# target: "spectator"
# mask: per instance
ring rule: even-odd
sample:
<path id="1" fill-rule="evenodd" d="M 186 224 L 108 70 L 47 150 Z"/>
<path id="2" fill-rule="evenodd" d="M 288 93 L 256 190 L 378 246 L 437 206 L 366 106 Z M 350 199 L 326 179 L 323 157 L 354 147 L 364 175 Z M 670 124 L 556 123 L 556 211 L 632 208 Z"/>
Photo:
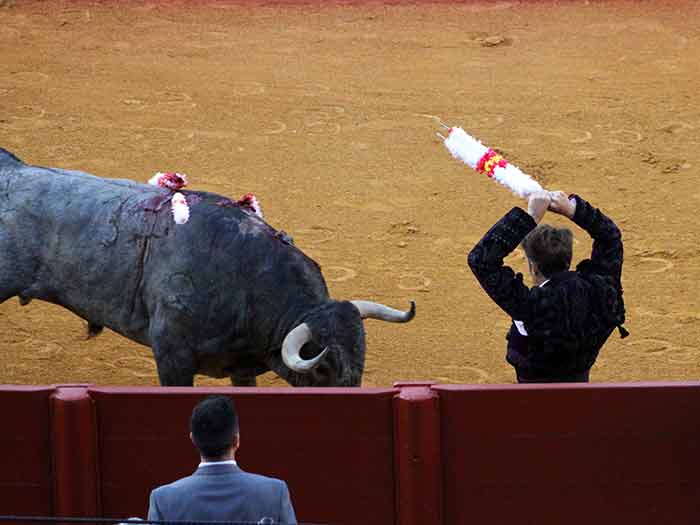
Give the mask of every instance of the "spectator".
<path id="1" fill-rule="evenodd" d="M 238 467 L 235 456 L 240 444 L 238 419 L 233 402 L 225 396 L 213 396 L 202 401 L 193 410 L 190 422 L 190 438 L 200 454 L 201 462 L 197 470 L 191 475 L 151 491 L 148 515 L 148 520 L 221 521 L 297 524 L 287 485 L 284 481 L 245 472 Z"/>
<path id="2" fill-rule="evenodd" d="M 518 382 L 588 382 L 590 369 L 594 363 L 602 346 L 617 325 L 623 338 L 628 334 L 622 326 L 624 319 L 621 279 L 623 248 L 620 231 L 610 219 L 579 196 L 567 197 L 564 192 L 535 192 L 529 197 L 528 212 L 516 206 L 493 226 L 467 256 L 469 265 L 485 292 L 514 320 L 507 335 L 507 360 L 515 369 Z M 594 242 L 590 259 L 581 262 L 574 271 L 570 271 L 573 237 L 570 230 L 546 225 L 537 226 L 548 209 L 569 218 L 592 236 Z M 522 276 L 503 264 L 503 259 L 522 242 L 535 288 L 529 289 L 523 282 Z"/>

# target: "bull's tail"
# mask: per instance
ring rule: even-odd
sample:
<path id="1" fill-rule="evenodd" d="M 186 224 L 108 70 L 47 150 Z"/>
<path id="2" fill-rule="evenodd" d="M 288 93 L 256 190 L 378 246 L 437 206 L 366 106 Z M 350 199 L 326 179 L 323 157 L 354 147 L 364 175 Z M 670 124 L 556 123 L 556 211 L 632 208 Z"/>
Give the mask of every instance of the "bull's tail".
<path id="1" fill-rule="evenodd" d="M 23 164 L 23 161 L 16 156 L 10 152 L 0 147 L 0 167 L 19 164 Z"/>

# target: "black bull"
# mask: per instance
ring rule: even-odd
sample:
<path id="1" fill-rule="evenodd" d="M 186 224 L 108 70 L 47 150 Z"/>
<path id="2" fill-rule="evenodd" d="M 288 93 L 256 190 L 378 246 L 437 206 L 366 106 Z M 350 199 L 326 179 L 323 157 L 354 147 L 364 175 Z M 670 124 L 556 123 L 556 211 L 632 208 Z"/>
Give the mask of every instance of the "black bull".
<path id="1" fill-rule="evenodd" d="M 254 385 L 256 376 L 270 370 L 296 386 L 353 386 L 361 384 L 365 354 L 364 317 L 404 323 L 414 317 L 415 304 L 406 313 L 369 301 L 332 301 L 319 266 L 263 220 L 227 198 L 212 193 L 183 191 L 190 208 L 189 222 L 175 225 L 171 212 L 171 190 L 120 179 L 102 179 L 82 172 L 30 166 L 0 147 L 0 303 L 17 295 L 22 305 L 34 298 L 61 305 L 87 321 L 90 333 L 98 333 L 103 326 L 152 349 L 161 385 L 192 385 L 196 374 L 231 378 L 234 385 Z"/>

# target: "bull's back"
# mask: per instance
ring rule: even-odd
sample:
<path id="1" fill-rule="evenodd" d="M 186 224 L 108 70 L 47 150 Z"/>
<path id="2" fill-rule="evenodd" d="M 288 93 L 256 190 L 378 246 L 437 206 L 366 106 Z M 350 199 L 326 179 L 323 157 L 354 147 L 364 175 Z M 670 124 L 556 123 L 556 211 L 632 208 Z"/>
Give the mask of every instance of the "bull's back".
<path id="1" fill-rule="evenodd" d="M 151 201 L 168 199 L 166 190 L 123 180 L 103 179 L 81 172 L 26 165 L 4 150 L 0 155 L 0 167 L 3 178 L 4 198 L 0 200 L 0 243 L 4 252 L 5 266 L 12 264 L 18 269 L 12 277 L 21 287 L 21 295 L 45 300 L 62 305 L 95 324 L 104 325 L 131 336 L 136 324 L 146 317 L 138 297 L 144 257 L 150 236 L 158 233 L 159 215 L 148 211 Z"/>
<path id="2" fill-rule="evenodd" d="M 0 147 L 0 171 L 5 167 L 16 166 L 24 163 L 16 156 L 12 153 L 5 149 Z"/>

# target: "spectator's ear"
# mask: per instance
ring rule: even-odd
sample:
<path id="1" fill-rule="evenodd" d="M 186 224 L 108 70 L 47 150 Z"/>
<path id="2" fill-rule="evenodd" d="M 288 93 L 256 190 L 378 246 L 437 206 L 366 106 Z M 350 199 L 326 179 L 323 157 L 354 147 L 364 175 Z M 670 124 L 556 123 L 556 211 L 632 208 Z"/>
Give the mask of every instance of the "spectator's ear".
<path id="1" fill-rule="evenodd" d="M 192 432 L 190 432 L 189 435 L 190 440 L 195 447 L 197 447 L 197 446 L 194 440 Z"/>
<path id="2" fill-rule="evenodd" d="M 239 448 L 240 444 L 240 433 L 235 433 L 234 436 L 232 444 L 232 449 L 234 452 Z"/>

